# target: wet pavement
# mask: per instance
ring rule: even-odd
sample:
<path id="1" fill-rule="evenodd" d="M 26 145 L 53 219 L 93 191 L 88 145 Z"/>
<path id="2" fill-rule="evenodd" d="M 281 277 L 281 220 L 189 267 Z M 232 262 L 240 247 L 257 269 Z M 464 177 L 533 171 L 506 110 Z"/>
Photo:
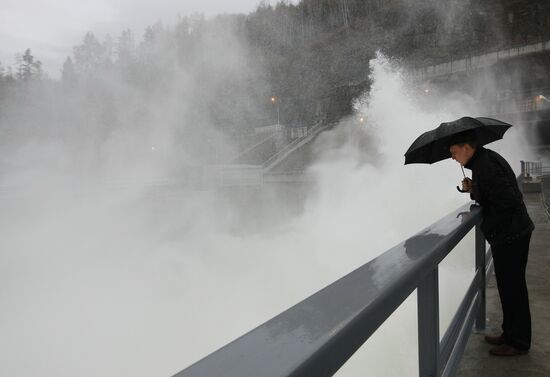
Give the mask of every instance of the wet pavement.
<path id="1" fill-rule="evenodd" d="M 483 338 L 484 334 L 472 334 L 470 338 L 457 373 L 457 377 L 510 377 L 514 376 L 529 377 L 550 377 L 550 224 L 546 214 L 540 193 L 527 193 L 524 197 L 529 212 L 536 226 L 532 236 L 527 271 L 527 281 L 529 292 L 533 331 L 531 351 L 526 355 L 511 357 L 497 357 L 489 355 L 489 350 L 492 346 L 484 342 Z M 500 334 L 501 314 L 501 308 L 494 276 L 492 276 L 487 287 L 487 334 Z"/>

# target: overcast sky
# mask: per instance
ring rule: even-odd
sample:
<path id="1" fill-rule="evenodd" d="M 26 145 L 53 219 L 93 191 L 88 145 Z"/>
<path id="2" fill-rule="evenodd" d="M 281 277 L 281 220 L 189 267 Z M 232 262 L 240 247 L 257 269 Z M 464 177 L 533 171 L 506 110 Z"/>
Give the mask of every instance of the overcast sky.
<path id="1" fill-rule="evenodd" d="M 59 77 L 62 64 L 66 57 L 72 54 L 72 47 L 80 43 L 87 31 L 93 31 L 101 41 L 107 32 L 115 39 L 125 28 L 132 28 L 138 40 L 142 37 L 145 27 L 160 20 L 166 24 L 174 24 L 178 15 L 189 15 L 195 13 L 202 13 L 208 17 L 221 13 L 249 13 L 255 9 L 260 0 L 101 0 L 85 1 L 63 0 L 0 0 L 0 61 L 4 67 L 14 65 L 15 53 L 21 53 L 27 48 L 31 48 L 33 55 L 42 61 L 44 68 L 51 77 Z"/>

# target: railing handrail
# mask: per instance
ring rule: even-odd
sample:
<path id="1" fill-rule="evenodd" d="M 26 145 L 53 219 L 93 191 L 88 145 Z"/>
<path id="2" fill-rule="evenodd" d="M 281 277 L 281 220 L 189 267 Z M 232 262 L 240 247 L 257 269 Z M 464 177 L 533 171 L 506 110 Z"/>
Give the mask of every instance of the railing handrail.
<path id="1" fill-rule="evenodd" d="M 320 132 L 326 128 L 330 128 L 331 124 L 323 124 L 322 122 L 318 122 L 310 128 L 308 128 L 307 135 L 296 139 L 287 145 L 264 162 L 264 169 L 269 170 L 274 166 L 282 159 L 286 158 L 289 154 L 293 152 L 297 147 L 306 142 L 310 140 L 314 137 Z"/>
<path id="2" fill-rule="evenodd" d="M 546 191 L 547 191 L 547 187 L 545 185 L 545 180 L 546 182 L 550 178 L 550 174 L 543 174 L 543 176 L 540 182 L 541 182 L 541 197 L 542 201 L 545 211 L 546 216 L 550 221 L 550 205 L 549 207 L 550 200 L 547 196 Z"/>
<path id="3" fill-rule="evenodd" d="M 550 166 L 543 166 L 541 161 L 524 161 L 520 161 L 521 165 L 521 175 L 524 177 L 530 177 L 535 176 L 539 177 L 544 175 L 548 175 L 550 172 Z"/>
<path id="4" fill-rule="evenodd" d="M 480 207 L 466 204 L 405 241 L 400 243 L 374 259 L 210 355 L 178 373 L 174 377 L 291 377 L 332 376 L 403 302 L 418 287 L 419 368 L 421 377 L 452 376 L 462 353 L 474 320 L 478 330 L 485 327 L 485 279 L 486 267 L 485 241 L 478 228 L 482 217 Z M 441 342 L 439 338 L 438 293 L 438 265 L 473 227 L 476 227 L 476 273 L 471 286 Z"/>
<path id="5" fill-rule="evenodd" d="M 411 76 L 424 79 L 433 77 L 450 75 L 459 72 L 468 71 L 474 69 L 478 69 L 493 65 L 497 63 L 501 60 L 512 58 L 542 51 L 550 50 L 550 40 L 548 39 L 519 46 L 490 51 L 483 54 L 468 56 L 458 59 L 453 59 L 449 61 L 421 67 L 416 67 L 410 70 Z"/>
<path id="6" fill-rule="evenodd" d="M 241 158 L 255 149 L 274 138 L 277 136 L 276 133 L 272 133 L 263 138 L 259 141 L 252 145 L 248 147 L 237 155 L 231 158 L 231 161 L 234 162 L 238 161 Z"/>

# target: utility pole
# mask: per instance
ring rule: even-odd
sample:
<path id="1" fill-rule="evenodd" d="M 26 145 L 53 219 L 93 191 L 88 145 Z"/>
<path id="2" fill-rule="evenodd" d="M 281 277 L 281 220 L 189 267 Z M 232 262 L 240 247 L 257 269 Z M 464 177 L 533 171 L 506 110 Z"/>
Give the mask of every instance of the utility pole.
<path id="1" fill-rule="evenodd" d="M 277 97 L 271 97 L 271 101 L 272 103 L 277 105 L 277 125 L 280 125 L 280 114 L 279 101 Z"/>

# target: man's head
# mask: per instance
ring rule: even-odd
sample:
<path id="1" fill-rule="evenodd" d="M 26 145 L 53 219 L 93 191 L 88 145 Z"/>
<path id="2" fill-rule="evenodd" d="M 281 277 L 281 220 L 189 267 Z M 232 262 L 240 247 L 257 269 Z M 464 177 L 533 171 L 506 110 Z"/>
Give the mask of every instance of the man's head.
<path id="1" fill-rule="evenodd" d="M 476 137 L 475 132 L 467 131 L 456 135 L 451 138 L 449 150 L 451 154 L 452 159 L 458 161 L 462 166 L 466 165 L 471 158 L 474 154 L 477 147 Z"/>

